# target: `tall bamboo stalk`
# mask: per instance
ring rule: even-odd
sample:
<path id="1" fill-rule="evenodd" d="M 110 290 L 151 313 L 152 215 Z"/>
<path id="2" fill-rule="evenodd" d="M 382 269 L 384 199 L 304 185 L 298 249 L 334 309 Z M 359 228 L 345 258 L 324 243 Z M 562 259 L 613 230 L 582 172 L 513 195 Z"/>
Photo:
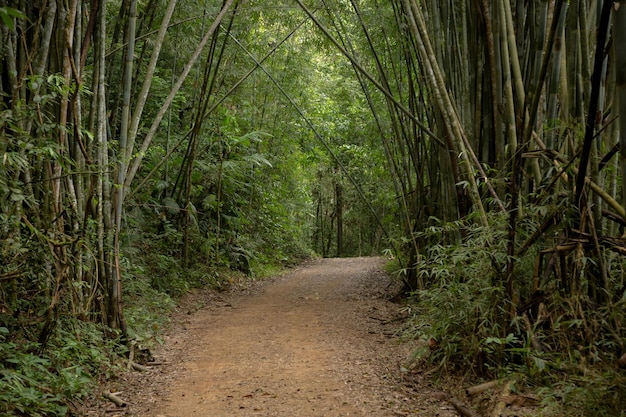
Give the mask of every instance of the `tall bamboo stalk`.
<path id="1" fill-rule="evenodd" d="M 456 106 L 451 101 L 447 91 L 443 77 L 438 64 L 434 59 L 434 53 L 426 29 L 420 9 L 415 1 L 404 0 L 405 10 L 409 19 L 409 23 L 414 35 L 425 73 L 436 102 L 444 118 L 449 133 L 454 140 L 461 155 L 464 178 L 468 181 L 468 192 L 475 209 L 479 214 L 480 222 L 487 227 L 488 222 L 473 172 L 469 155 L 471 151 L 467 145 L 458 116 L 455 110 Z"/>
<path id="2" fill-rule="evenodd" d="M 613 41 L 615 77 L 615 95 L 617 100 L 618 112 L 619 116 L 618 123 L 620 151 L 619 162 L 621 174 L 621 186 L 622 192 L 621 203 L 623 207 L 626 207 L 626 43 L 619 41 Z M 626 5 L 617 3 L 619 7 L 614 11 L 613 22 L 613 35 L 614 39 L 619 40 L 626 39 Z"/>
<path id="3" fill-rule="evenodd" d="M 605 1 L 601 14 L 598 32 L 597 46 L 594 61 L 594 70 L 592 78 L 592 88 L 589 100 L 589 109 L 587 115 L 585 134 L 579 167 L 579 172 L 576 181 L 576 202 L 581 205 L 581 213 L 584 211 L 582 207 L 587 205 L 581 199 L 583 193 L 585 184 L 589 161 L 591 154 L 597 115 L 598 101 L 599 103 L 603 67 L 605 59 L 604 51 L 608 30 L 612 5 L 610 1 Z"/>
<path id="4" fill-rule="evenodd" d="M 125 186 L 129 187 L 139 169 L 144 156 L 148 148 L 152 142 L 160 125 L 176 95 L 179 91 L 194 65 L 200 56 L 208 42 L 233 4 L 235 0 L 226 0 L 221 9 L 197 46 L 192 55 L 184 67 L 176 82 L 170 91 L 159 110 L 143 140 L 139 150 L 136 154 L 132 154 L 132 148 L 129 152 L 133 157 L 128 168 L 125 180 Z"/>

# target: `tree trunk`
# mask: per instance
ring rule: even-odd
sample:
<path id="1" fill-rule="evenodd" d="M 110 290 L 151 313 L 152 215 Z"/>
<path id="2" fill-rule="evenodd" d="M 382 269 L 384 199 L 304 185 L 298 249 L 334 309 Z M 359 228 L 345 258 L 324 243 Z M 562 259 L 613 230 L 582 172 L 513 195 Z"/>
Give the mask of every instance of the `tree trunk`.
<path id="1" fill-rule="evenodd" d="M 129 145 L 128 154 L 134 156 L 128 168 L 125 181 L 127 188 L 131 184 L 136 174 L 139 169 L 144 156 L 154 137 L 167 111 L 191 70 L 203 51 L 207 43 L 219 26 L 222 20 L 232 5 L 235 0 L 226 0 L 220 11 L 200 42 L 198 44 L 194 52 L 188 61 L 179 77 L 163 103 L 144 138 L 139 151 L 133 155 L 133 145 Z"/>
<path id="2" fill-rule="evenodd" d="M 336 232 L 337 232 L 336 251 L 336 256 L 339 257 L 343 256 L 344 252 L 343 245 L 343 228 L 344 224 L 343 211 L 343 188 L 338 179 L 335 185 L 335 207 L 337 223 L 337 227 Z"/>
<path id="3" fill-rule="evenodd" d="M 626 43 L 622 41 L 613 41 L 615 60 L 614 66 L 615 70 L 615 78 L 616 86 L 615 93 L 617 100 L 619 119 L 618 118 L 619 128 L 619 134 L 620 154 L 619 158 L 622 184 L 622 194 L 621 203 L 623 207 L 626 207 Z M 618 9 L 614 12 L 613 27 L 613 36 L 615 40 L 621 40 L 626 39 L 626 5 L 622 3 Z"/>

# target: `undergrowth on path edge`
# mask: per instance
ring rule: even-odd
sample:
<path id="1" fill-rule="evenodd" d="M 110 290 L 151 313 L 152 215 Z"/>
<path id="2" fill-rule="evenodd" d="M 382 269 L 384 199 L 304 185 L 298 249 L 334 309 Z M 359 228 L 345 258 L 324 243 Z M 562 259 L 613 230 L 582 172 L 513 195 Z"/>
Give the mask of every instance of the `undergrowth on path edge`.
<path id="1" fill-rule="evenodd" d="M 434 375 L 457 375 L 469 384 L 494 379 L 515 380 L 514 391 L 535 393 L 539 401 L 533 415 L 548 416 L 626 416 L 626 374 L 616 361 L 622 353 L 614 338 L 621 333 L 621 329 L 608 329 L 607 322 L 624 323 L 626 319 L 623 307 L 625 296 L 617 278 L 615 287 L 606 289 L 616 301 L 612 311 L 589 308 L 591 304 L 584 286 L 577 294 L 565 294 L 554 278 L 545 281 L 544 289 L 548 295 L 542 298 L 538 307 L 539 315 L 530 323 L 523 310 L 509 322 L 503 321 L 507 310 L 501 278 L 506 260 L 506 223 L 496 220 L 489 229 L 461 221 L 448 224 L 437 224 L 425 229 L 418 237 L 441 242 L 449 241 L 450 235 L 463 236 L 456 244 L 434 244 L 418 257 L 416 268 L 424 287 L 409 294 L 404 307 L 410 318 L 405 324 L 401 335 L 406 339 L 417 341 L 418 347 L 403 366 L 404 371 L 427 371 Z M 533 297 L 532 287 L 536 250 L 518 259 L 515 280 L 518 310 Z M 611 259 L 617 276 L 624 268 L 624 260 L 608 254 L 603 254 Z M 392 262 L 387 267 L 388 272 L 402 275 L 405 271 Z M 593 335 L 583 334 L 591 328 L 597 330 Z M 591 285 L 591 279 L 582 279 L 586 287 Z M 579 306 L 579 311 L 570 311 L 573 305 Z"/>
<path id="2" fill-rule="evenodd" d="M 98 386 L 117 379 L 119 374 L 127 371 L 128 348 L 111 329 L 92 321 L 87 321 L 72 317 L 61 318 L 51 339 L 43 349 L 39 343 L 33 342 L 31 334 L 12 334 L 7 327 L 0 326 L 0 415 L 8 417 L 59 417 L 80 415 L 81 404 L 84 400 L 100 395 Z M 190 268 L 183 268 L 175 259 L 164 260 L 160 257 L 162 263 L 152 264 L 146 262 L 126 263 L 127 272 L 131 278 L 125 285 L 125 314 L 129 329 L 129 337 L 136 350 L 148 351 L 162 342 L 161 336 L 169 323 L 172 310 L 177 304 L 177 300 L 194 288 L 206 288 L 224 292 L 232 283 L 262 278 L 279 273 L 285 266 L 268 263 L 255 265 L 254 277 L 227 268 L 215 269 L 199 263 Z M 176 280 L 170 280 L 167 288 L 155 285 L 155 273 L 164 283 L 175 274 Z"/>

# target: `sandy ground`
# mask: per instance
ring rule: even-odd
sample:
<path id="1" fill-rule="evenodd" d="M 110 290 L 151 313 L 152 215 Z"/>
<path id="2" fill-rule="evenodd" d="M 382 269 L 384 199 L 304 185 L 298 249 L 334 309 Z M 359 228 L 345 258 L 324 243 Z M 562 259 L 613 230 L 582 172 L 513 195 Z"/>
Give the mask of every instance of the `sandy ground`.
<path id="1" fill-rule="evenodd" d="M 111 387 L 129 402 L 127 407 L 118 409 L 105 402 L 88 414 L 109 416 L 124 415 L 159 417 L 298 416 L 457 416 L 456 411 L 419 378 L 401 373 L 400 367 L 410 355 L 413 347 L 400 341 L 396 334 L 402 324 L 403 313 L 400 305 L 388 301 L 397 287 L 382 270 L 382 258 L 353 258 L 349 259 L 327 259 L 312 261 L 282 276 L 220 294 L 207 293 L 191 298 L 179 313 L 162 347 L 152 353 L 161 364 L 143 373 L 131 372 Z"/>

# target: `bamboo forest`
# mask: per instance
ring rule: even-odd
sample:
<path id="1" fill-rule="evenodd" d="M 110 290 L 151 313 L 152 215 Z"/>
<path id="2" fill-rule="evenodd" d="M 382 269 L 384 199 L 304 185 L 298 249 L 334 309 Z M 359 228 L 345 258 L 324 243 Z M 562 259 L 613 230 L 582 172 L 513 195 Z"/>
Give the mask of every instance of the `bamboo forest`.
<path id="1" fill-rule="evenodd" d="M 128 358 L 161 344 L 177 301 L 203 287 L 220 294 L 243 282 L 258 282 L 313 259 L 383 257 L 386 271 L 401 288 L 394 300 L 405 314 L 396 325 L 398 339 L 411 344 L 414 367 L 436 385 L 452 379 L 465 387 L 487 381 L 514 381 L 512 392 L 533 397 L 529 416 L 626 416 L 626 42 L 626 2 L 609 0 L 271 0 L 0 0 L 0 416 L 78 416 L 90 396 L 98 395 L 99 386 L 127 371 Z M 504 415 L 464 398 L 479 414 L 458 407 L 458 415 Z"/>

